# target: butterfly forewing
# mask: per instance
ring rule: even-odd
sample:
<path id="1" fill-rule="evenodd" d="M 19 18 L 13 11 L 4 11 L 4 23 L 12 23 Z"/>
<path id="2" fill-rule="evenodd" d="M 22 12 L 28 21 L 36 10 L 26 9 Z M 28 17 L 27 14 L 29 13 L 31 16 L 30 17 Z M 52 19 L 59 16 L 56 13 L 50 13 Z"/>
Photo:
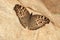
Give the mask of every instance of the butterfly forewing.
<path id="1" fill-rule="evenodd" d="M 19 19 L 19 20 L 23 26 L 25 29 L 27 25 L 28 27 L 28 23 L 30 15 L 26 8 L 18 4 L 16 4 L 14 8 L 15 11 Z"/>

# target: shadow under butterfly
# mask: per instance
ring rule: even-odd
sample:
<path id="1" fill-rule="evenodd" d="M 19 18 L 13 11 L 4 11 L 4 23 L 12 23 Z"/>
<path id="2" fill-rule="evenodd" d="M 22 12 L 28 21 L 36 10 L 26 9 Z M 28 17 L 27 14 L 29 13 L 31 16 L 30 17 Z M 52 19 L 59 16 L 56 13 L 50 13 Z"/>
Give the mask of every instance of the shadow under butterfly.
<path id="1" fill-rule="evenodd" d="M 24 7 L 18 4 L 16 4 L 14 8 L 15 11 L 17 16 L 18 16 L 20 22 L 24 28 L 28 27 L 29 30 L 35 30 L 40 28 L 44 26 L 44 25 L 49 23 L 50 21 L 48 18 L 42 15 L 32 15 L 32 13 L 30 14 L 28 10 Z"/>

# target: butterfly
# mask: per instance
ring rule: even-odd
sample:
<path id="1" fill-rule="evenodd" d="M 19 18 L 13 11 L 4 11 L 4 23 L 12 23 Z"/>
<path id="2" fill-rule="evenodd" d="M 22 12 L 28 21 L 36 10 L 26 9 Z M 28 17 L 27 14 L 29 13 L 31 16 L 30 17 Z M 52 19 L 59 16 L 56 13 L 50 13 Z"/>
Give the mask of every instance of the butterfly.
<path id="1" fill-rule="evenodd" d="M 40 28 L 44 26 L 44 25 L 49 23 L 50 22 L 49 18 L 46 17 L 42 15 L 37 15 L 39 14 L 34 15 L 27 10 L 24 6 L 17 4 L 14 6 L 14 11 L 16 12 L 16 16 L 17 15 L 20 22 L 24 28 L 28 27 L 29 30 L 35 30 Z"/>

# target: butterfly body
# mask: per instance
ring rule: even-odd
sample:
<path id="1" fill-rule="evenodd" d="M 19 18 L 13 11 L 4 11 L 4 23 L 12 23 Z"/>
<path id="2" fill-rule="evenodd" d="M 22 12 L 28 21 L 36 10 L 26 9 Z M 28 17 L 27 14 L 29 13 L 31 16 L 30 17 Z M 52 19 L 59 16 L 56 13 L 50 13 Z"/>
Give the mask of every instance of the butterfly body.
<path id="1" fill-rule="evenodd" d="M 44 25 L 49 23 L 50 21 L 48 18 L 42 15 L 36 15 L 30 14 L 28 10 L 24 7 L 18 4 L 16 4 L 14 8 L 15 11 L 17 16 L 18 16 L 20 22 L 23 26 L 24 28 L 28 27 L 28 29 L 33 30 L 35 30 L 44 26 Z"/>

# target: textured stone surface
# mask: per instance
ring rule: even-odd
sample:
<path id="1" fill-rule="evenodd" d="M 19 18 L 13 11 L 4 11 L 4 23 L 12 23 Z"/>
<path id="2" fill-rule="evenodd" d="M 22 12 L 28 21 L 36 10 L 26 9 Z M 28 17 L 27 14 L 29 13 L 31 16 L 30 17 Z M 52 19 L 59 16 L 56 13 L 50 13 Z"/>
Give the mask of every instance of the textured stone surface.
<path id="1" fill-rule="evenodd" d="M 15 11 L 13 10 L 13 8 L 15 6 L 15 4 L 17 4 L 17 3 L 20 4 L 21 1 L 22 3 L 25 7 L 30 7 L 37 11 L 35 12 L 32 10 L 32 12 L 37 14 L 38 13 L 38 14 L 43 14 L 49 18 L 51 17 L 51 19 L 49 20 L 56 21 L 54 23 L 56 22 L 57 24 L 60 24 L 60 22 L 59 22 L 60 20 L 59 17 L 60 17 L 60 15 L 57 14 L 55 15 L 49 13 L 50 11 L 48 12 L 47 9 L 43 5 L 44 3 L 42 3 L 41 1 L 38 0 L 37 2 L 36 0 L 19 0 L 18 2 L 17 0 L 0 0 L 0 40 L 60 40 L 60 28 L 57 25 L 56 26 L 50 22 L 50 23 L 43 27 L 43 28 L 40 28 L 41 29 L 35 30 L 33 31 L 33 30 L 24 29 L 20 23 L 17 16 L 16 15 Z M 54 20 L 52 20 L 53 18 Z M 41 13 L 38 12 L 41 12 Z M 49 16 L 49 15 L 51 15 Z M 52 16 L 54 16 L 52 17 Z M 43 10 L 44 9 L 44 10 Z M 48 14 L 49 13 L 49 14 Z"/>

